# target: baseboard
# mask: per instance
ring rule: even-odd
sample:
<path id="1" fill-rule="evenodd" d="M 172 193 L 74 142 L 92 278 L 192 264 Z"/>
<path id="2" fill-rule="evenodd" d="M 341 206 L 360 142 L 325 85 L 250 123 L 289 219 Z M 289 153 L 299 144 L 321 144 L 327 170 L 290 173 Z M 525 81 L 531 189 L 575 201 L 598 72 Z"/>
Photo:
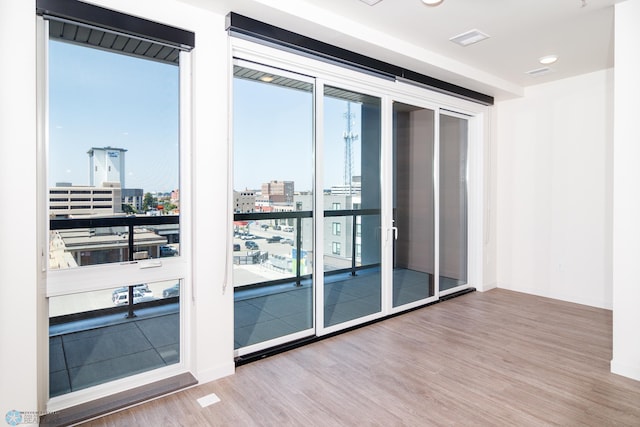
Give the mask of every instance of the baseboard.
<path id="1" fill-rule="evenodd" d="M 612 359 L 610 367 L 612 373 L 619 375 L 638 381 L 640 381 L 640 364 L 631 364 L 623 363 L 618 360 Z"/>
<path id="2" fill-rule="evenodd" d="M 495 282 L 493 282 L 489 284 L 484 284 L 481 286 L 475 286 L 476 290 L 479 292 L 485 292 L 493 289 L 498 288 L 498 284 Z"/>
<path id="3" fill-rule="evenodd" d="M 612 301 L 603 299 L 586 298 L 582 295 L 578 295 L 555 292 L 552 290 L 533 288 L 523 288 L 510 286 L 498 283 L 497 288 L 543 297 L 577 304 L 609 310 L 612 310 Z"/>
<path id="4" fill-rule="evenodd" d="M 226 363 L 212 368 L 199 371 L 195 374 L 197 378 L 199 384 L 202 384 L 214 381 L 234 374 L 235 372 L 235 364 L 232 358 L 229 363 Z"/>

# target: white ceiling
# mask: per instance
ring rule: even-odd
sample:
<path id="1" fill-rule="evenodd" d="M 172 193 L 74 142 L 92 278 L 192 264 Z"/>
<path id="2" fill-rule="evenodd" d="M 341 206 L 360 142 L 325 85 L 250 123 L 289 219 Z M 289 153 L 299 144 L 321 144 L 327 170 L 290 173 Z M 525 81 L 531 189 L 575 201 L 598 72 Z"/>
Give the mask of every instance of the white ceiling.
<path id="1" fill-rule="evenodd" d="M 426 7 L 418 0 L 383 0 L 372 7 L 359 0 L 181 0 L 188 3 L 223 13 L 233 11 L 311 37 L 374 57 L 437 78 L 494 96 L 499 99 L 522 95 L 525 87 L 607 68 L 613 67 L 613 34 L 614 4 L 620 0 L 492 0 L 445 0 L 439 7 Z M 451 42 L 449 38 L 474 28 L 488 34 L 491 38 L 464 48 Z M 543 67 L 538 61 L 540 56 L 558 54 L 559 60 L 551 66 L 552 72 L 536 77 L 528 76 L 527 71 Z"/>

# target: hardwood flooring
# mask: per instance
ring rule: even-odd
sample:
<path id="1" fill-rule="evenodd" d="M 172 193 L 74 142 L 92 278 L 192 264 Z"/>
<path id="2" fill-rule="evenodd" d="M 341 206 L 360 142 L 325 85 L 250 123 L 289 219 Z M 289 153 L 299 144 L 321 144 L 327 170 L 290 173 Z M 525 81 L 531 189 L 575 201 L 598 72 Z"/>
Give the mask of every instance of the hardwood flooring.
<path id="1" fill-rule="evenodd" d="M 239 367 L 235 375 L 174 394 L 86 423 L 91 426 L 432 426 L 598 426 L 617 425 L 640 426 L 640 383 L 610 373 L 612 316 L 610 311 L 497 289 L 484 293 L 475 292 L 340 335 L 285 353 Z M 215 392 L 221 402 L 202 408 L 197 399 Z"/>

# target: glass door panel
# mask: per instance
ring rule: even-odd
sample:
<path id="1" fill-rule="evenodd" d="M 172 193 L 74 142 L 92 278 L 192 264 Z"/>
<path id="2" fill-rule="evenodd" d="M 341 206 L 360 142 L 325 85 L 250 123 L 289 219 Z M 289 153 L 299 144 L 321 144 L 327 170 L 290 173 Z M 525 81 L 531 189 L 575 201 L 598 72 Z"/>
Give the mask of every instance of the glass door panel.
<path id="1" fill-rule="evenodd" d="M 314 111 L 313 82 L 297 75 L 252 64 L 249 68 L 241 65 L 234 65 L 233 100 L 234 202 L 233 268 L 235 327 L 235 349 L 243 353 L 255 351 L 313 333 L 313 289 L 312 285 L 313 259 L 313 118 Z"/>
<path id="2" fill-rule="evenodd" d="M 435 252 L 434 225 L 435 221 L 434 198 L 434 148 L 435 114 L 433 110 L 395 102 L 393 108 L 393 214 L 395 238 L 393 248 L 393 286 L 392 307 L 398 307 L 434 296 Z"/>
<path id="3" fill-rule="evenodd" d="M 379 98 L 329 86 L 324 89 L 324 195 L 324 246 L 323 250 L 324 272 L 324 326 L 328 327 L 381 312 L 381 211 L 381 102 Z"/>
<path id="4" fill-rule="evenodd" d="M 440 187 L 439 200 L 440 204 L 439 227 L 440 233 L 439 256 L 439 291 L 442 292 L 467 283 L 467 161 L 468 139 L 468 119 L 442 114 L 440 114 L 440 151 L 439 155 L 440 163 Z"/>

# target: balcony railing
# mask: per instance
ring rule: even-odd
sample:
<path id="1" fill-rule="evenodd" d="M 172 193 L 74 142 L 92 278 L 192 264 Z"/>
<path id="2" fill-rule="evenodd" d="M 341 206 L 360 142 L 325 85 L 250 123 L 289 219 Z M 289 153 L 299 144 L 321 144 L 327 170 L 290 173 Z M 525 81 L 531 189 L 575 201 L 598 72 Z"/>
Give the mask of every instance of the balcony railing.
<path id="1" fill-rule="evenodd" d="M 134 227 L 139 226 L 151 226 L 175 224 L 179 224 L 180 219 L 178 215 L 163 215 L 161 216 L 134 216 L 112 217 L 86 218 L 54 218 L 50 219 L 50 231 L 78 229 L 90 229 L 112 227 L 127 227 L 128 233 L 128 261 L 134 261 Z"/>
<path id="2" fill-rule="evenodd" d="M 262 224 L 271 223 L 270 227 L 276 226 L 284 222 L 288 224 L 293 220 L 294 237 L 292 246 L 296 249 L 293 252 L 295 256 L 292 260 L 294 266 L 291 277 L 273 280 L 268 280 L 242 285 L 242 289 L 265 287 L 293 282 L 296 286 L 300 286 L 303 281 L 311 279 L 312 274 L 302 274 L 300 269 L 303 250 L 303 240 L 306 241 L 308 247 L 312 247 L 312 234 L 313 228 L 310 222 L 308 227 L 303 227 L 303 220 L 313 218 L 313 211 L 293 211 L 289 212 L 253 213 L 234 213 L 234 223 L 249 223 L 255 222 Z M 357 244 L 358 234 L 357 221 L 359 217 L 380 215 L 380 209 L 358 209 L 352 210 L 346 209 L 344 210 L 325 210 L 323 218 L 331 218 L 346 217 L 351 219 L 351 233 L 349 237 L 350 252 L 348 257 L 342 256 L 345 260 L 350 258 L 350 267 L 334 269 L 323 272 L 327 276 L 346 273 L 356 276 L 359 270 L 379 267 L 379 262 L 364 264 L 358 263 Z M 309 237 L 303 236 L 303 228 L 308 233 Z"/>
<path id="3" fill-rule="evenodd" d="M 179 224 L 180 219 L 179 215 L 165 215 L 161 216 L 125 216 L 86 218 L 51 218 L 49 224 L 50 231 L 55 231 L 81 229 L 114 228 L 124 228 L 127 230 L 123 235 L 127 234 L 127 259 L 122 261 L 134 261 L 135 252 L 134 229 L 136 227 L 170 225 L 175 225 Z M 76 317 L 86 318 L 99 317 L 106 313 L 123 311 L 123 307 L 126 307 L 127 317 L 131 318 L 135 317 L 134 308 L 139 308 L 175 302 L 175 298 L 163 299 L 162 300 L 142 303 L 135 303 L 134 298 L 134 286 L 128 286 L 128 300 L 127 304 L 121 307 L 103 310 L 92 310 L 84 313 L 80 313 L 76 316 L 70 315 L 61 316 L 56 322 L 63 322 L 70 321 Z"/>

